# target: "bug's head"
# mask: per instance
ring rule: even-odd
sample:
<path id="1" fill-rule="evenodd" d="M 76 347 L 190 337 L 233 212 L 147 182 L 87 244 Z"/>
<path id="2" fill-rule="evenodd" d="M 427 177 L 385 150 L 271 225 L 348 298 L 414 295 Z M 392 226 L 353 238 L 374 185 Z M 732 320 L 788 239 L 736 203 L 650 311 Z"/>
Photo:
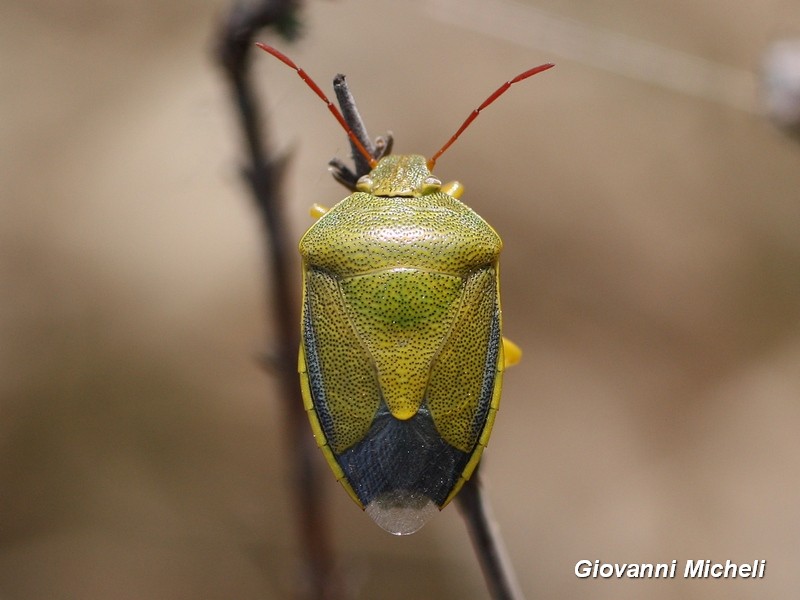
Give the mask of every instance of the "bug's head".
<path id="1" fill-rule="evenodd" d="M 438 191 L 443 183 L 431 174 L 424 156 L 413 155 L 389 155 L 382 158 L 371 172 L 359 178 L 356 184 L 356 189 L 376 196 L 395 197 L 418 197 Z"/>

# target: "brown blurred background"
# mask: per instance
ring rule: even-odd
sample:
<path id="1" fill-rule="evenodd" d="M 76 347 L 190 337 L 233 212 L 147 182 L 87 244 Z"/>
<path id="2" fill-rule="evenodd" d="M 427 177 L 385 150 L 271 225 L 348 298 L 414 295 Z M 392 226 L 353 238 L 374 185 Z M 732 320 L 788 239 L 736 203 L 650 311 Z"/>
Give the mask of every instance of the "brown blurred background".
<path id="1" fill-rule="evenodd" d="M 503 405 L 483 468 L 489 494 L 527 598 L 784 599 L 800 590 L 800 148 L 759 115 L 756 76 L 763 51 L 774 38 L 800 32 L 800 5 L 785 0 L 720 1 L 488 2 L 343 0 L 305 5 L 303 39 L 291 47 L 270 37 L 328 88 L 332 75 L 345 71 L 373 136 L 392 129 L 398 152 L 433 153 L 486 95 L 509 77 L 540 62 L 555 61 L 558 68 L 516 87 L 487 111 L 437 165 L 439 176 L 466 184 L 465 200 L 499 230 L 504 238 L 503 284 L 506 331 L 525 351 L 524 363 L 508 373 Z M 238 135 L 225 88 L 210 57 L 212 29 L 229 2 L 86 0 L 6 0 L 0 7 L 0 282 L 0 600 L 285 598 L 300 579 L 278 399 L 255 359 L 270 343 L 259 225 L 238 175 Z M 486 598 L 486 592 L 456 509 L 448 509 L 413 537 L 398 539 L 383 532 L 356 508 L 332 479 L 326 481 L 339 561 L 356 598 Z M 255 63 L 269 113 L 273 148 L 294 153 L 288 181 L 295 238 L 311 223 L 306 208 L 313 201 L 331 204 L 345 195 L 325 171 L 328 158 L 348 154 L 345 138 L 322 105 L 290 71 L 265 55 Z M 701 559 L 769 562 L 765 580 L 645 581 L 579 580 L 572 574 L 576 561 L 659 562 Z"/>

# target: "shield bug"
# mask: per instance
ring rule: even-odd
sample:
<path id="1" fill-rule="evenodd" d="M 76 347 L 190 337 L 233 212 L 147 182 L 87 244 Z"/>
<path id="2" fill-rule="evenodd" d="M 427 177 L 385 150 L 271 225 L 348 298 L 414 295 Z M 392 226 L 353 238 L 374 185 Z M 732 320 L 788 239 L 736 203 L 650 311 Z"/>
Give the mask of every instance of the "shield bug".
<path id="1" fill-rule="evenodd" d="M 419 155 L 386 155 L 376 161 L 316 83 L 289 58 L 266 44 L 257 45 L 296 71 L 329 108 L 372 169 L 354 183 L 355 192 L 322 214 L 302 237 L 299 247 L 303 263 L 303 300 L 299 370 L 303 399 L 315 438 L 336 477 L 356 503 L 384 529 L 395 534 L 411 534 L 451 501 L 474 471 L 487 444 L 499 403 L 504 367 L 519 360 L 519 349 L 502 338 L 497 260 L 503 243 L 497 233 L 474 211 L 458 200 L 464 188 L 456 182 L 444 185 L 432 173 L 436 161 L 479 114 L 513 84 L 554 66 L 549 64 L 533 68 L 504 83 L 468 116 L 456 133 L 428 160 Z"/>

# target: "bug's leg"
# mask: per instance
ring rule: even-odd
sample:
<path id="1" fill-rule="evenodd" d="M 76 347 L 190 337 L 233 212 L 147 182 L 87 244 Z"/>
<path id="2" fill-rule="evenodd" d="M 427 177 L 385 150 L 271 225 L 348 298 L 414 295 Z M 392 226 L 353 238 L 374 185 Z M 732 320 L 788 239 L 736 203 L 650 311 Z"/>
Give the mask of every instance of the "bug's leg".
<path id="1" fill-rule="evenodd" d="M 380 136 L 376 138 L 375 143 L 376 153 L 375 158 L 378 160 L 383 157 L 390 154 L 393 146 L 393 137 L 390 131 L 384 136 Z"/>
<path id="2" fill-rule="evenodd" d="M 463 195 L 465 188 L 460 182 L 456 181 L 452 181 L 445 184 L 441 187 L 440 191 L 454 198 L 458 199 Z"/>
<path id="3" fill-rule="evenodd" d="M 310 207 L 309 212 L 310 216 L 315 219 L 318 219 L 327 213 L 331 208 L 315 203 Z"/>
<path id="4" fill-rule="evenodd" d="M 355 173 L 338 158 L 332 158 L 329 162 L 330 171 L 335 180 L 350 190 L 355 191 L 356 189 L 355 185 L 358 178 Z"/>
<path id="5" fill-rule="evenodd" d="M 504 337 L 502 339 L 503 345 L 504 367 L 508 367 L 513 366 L 519 363 L 521 359 L 522 353 L 521 349 L 515 343 Z"/>
<path id="6" fill-rule="evenodd" d="M 352 191 L 356 191 L 356 184 L 360 176 L 350 168 L 341 160 L 337 158 L 333 158 L 329 162 L 330 171 L 335 180 L 347 188 Z M 391 133 L 387 133 L 385 136 L 381 136 L 376 139 L 374 143 L 375 149 L 375 159 L 378 160 L 384 156 L 390 154 L 393 144 L 393 138 Z"/>

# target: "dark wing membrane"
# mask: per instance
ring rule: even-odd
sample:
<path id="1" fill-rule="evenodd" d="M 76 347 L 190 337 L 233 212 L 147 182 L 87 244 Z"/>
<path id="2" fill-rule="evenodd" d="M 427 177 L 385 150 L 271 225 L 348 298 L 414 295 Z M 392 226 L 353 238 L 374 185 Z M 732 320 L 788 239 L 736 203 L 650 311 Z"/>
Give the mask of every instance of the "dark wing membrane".
<path id="1" fill-rule="evenodd" d="M 409 420 L 399 420 L 393 417 L 384 404 L 380 410 L 369 433 L 364 439 L 338 457 L 338 462 L 362 503 L 366 506 L 378 498 L 409 508 L 408 502 L 419 502 L 421 507 L 429 500 L 441 507 L 457 482 L 470 458 L 469 454 L 454 448 L 443 440 L 436 430 L 429 412 L 424 408 Z"/>

